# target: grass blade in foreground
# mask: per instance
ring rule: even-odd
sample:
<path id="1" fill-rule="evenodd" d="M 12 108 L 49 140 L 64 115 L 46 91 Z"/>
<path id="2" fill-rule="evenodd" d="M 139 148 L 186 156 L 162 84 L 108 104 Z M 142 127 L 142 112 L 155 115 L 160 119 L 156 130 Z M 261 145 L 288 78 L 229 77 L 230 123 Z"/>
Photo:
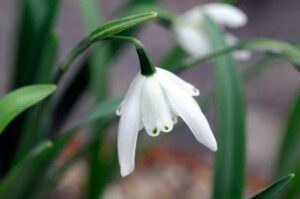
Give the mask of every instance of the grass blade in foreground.
<path id="1" fill-rule="evenodd" d="M 294 174 L 290 174 L 290 175 L 284 177 L 275 182 L 267 187 L 259 193 L 252 197 L 250 198 L 253 199 L 271 199 L 276 197 L 291 181 L 294 177 L 295 176 Z"/>
<path id="2" fill-rule="evenodd" d="M 299 164 L 300 166 L 299 157 L 300 153 L 298 144 L 300 140 L 300 92 L 296 95 L 295 101 L 290 110 L 291 110 L 287 120 L 287 125 L 286 123 L 285 132 L 282 134 L 284 135 L 282 144 L 280 148 L 279 157 L 277 161 L 276 176 L 278 176 L 282 175 L 290 170 L 291 168 L 296 169 Z"/>
<path id="3" fill-rule="evenodd" d="M 213 198 L 217 199 L 228 198 L 243 198 L 245 171 L 245 150 L 246 146 L 245 137 L 245 109 L 244 98 L 241 86 L 241 80 L 235 63 L 233 59 L 230 55 L 224 55 L 214 59 L 214 75 L 215 89 L 216 111 L 216 115 L 218 151 L 217 151 L 215 160 L 214 179 L 214 185 Z M 206 26 L 209 32 L 211 43 L 214 48 L 224 47 L 225 45 L 223 33 L 217 25 L 210 18 L 206 17 Z"/>
<path id="4" fill-rule="evenodd" d="M 45 98 L 55 91 L 57 86 L 49 84 L 47 85 L 37 85 L 24 87 L 16 90 L 6 96 L 3 97 L 0 101 L 0 134 L 4 129 L 16 116 L 17 116 L 24 111 Z"/>
<path id="5" fill-rule="evenodd" d="M 293 172 L 296 174 L 293 185 L 289 186 L 283 194 L 283 198 L 296 198 L 300 196 L 300 192 L 299 188 L 300 178 L 300 149 L 299 145 L 300 137 L 300 91 L 296 96 L 295 100 L 290 110 L 290 114 L 287 118 L 286 126 L 283 135 L 283 141 L 280 147 L 279 152 L 275 173 L 275 177 L 281 176 Z"/>

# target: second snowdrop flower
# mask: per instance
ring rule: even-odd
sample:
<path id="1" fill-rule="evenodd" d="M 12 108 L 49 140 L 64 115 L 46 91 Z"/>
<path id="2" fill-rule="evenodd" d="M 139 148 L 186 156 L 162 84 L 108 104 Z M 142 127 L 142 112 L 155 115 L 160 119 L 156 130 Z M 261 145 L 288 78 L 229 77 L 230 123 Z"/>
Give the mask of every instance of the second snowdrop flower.
<path id="1" fill-rule="evenodd" d="M 170 132 L 175 124 L 179 115 L 188 126 L 198 141 L 213 151 L 217 151 L 217 144 L 208 122 L 197 103 L 193 97 L 199 95 L 199 91 L 192 85 L 181 79 L 172 73 L 158 67 L 154 67 L 141 45 L 136 49 L 139 55 L 141 66 L 141 72 L 136 75 L 130 86 L 128 91 L 117 112 L 120 117 L 118 133 L 118 153 L 122 176 L 128 176 L 134 169 L 134 162 L 137 138 L 139 130 L 145 128 L 146 132 L 151 136 L 157 136 L 162 132 Z"/>
<path id="2" fill-rule="evenodd" d="M 220 25 L 224 27 L 234 28 L 238 28 L 244 26 L 247 22 L 247 17 L 245 13 L 239 9 L 233 6 L 227 4 L 219 3 L 211 3 L 201 6 L 197 6 L 178 17 L 175 20 L 173 28 L 177 38 L 177 40 L 180 45 L 186 52 L 192 56 L 201 56 L 206 54 L 211 51 L 211 47 L 209 38 L 207 33 L 205 29 L 205 25 L 204 16 L 205 14 L 212 18 L 216 22 Z M 249 51 L 245 50 L 240 50 L 233 53 L 236 59 L 243 60 L 249 59 L 251 55 Z M 226 41 L 228 45 L 232 45 L 238 42 L 238 39 L 231 33 L 227 32 L 225 36 Z"/>

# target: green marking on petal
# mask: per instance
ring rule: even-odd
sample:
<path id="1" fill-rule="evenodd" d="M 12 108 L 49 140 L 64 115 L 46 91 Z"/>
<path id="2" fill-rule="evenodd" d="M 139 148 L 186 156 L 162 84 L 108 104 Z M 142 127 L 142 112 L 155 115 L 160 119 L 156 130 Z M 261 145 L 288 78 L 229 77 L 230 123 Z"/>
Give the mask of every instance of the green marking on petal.
<path id="1" fill-rule="evenodd" d="M 165 131 L 166 130 L 169 130 L 169 127 L 168 126 L 164 126 Z"/>
<path id="2" fill-rule="evenodd" d="M 157 134 L 157 130 L 158 132 L 157 128 L 155 128 L 152 130 L 153 134 Z"/>

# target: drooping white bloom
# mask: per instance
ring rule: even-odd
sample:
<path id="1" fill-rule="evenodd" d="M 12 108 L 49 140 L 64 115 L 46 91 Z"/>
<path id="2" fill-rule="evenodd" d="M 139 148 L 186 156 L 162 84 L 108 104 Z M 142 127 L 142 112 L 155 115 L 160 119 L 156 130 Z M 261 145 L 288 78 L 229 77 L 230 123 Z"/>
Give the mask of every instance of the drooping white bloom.
<path id="1" fill-rule="evenodd" d="M 205 14 L 211 17 L 215 22 L 224 27 L 234 28 L 238 28 L 244 26 L 247 22 L 247 17 L 245 13 L 239 9 L 233 6 L 227 4 L 219 3 L 210 3 L 204 5 L 195 7 L 180 16 L 175 20 L 173 28 L 177 38 L 177 40 L 180 45 L 186 52 L 192 56 L 201 56 L 206 54 L 211 51 L 211 47 L 209 38 L 205 28 L 204 19 Z M 251 55 L 250 51 L 244 50 L 240 50 L 233 53 L 235 58 L 241 60 L 245 60 L 249 59 Z M 226 33 L 225 38 L 228 45 L 232 45 L 238 42 L 238 40 L 235 36 L 230 33 Z"/>
<path id="2" fill-rule="evenodd" d="M 197 103 L 192 96 L 199 96 L 199 90 L 190 84 L 181 79 L 172 73 L 160 68 L 155 68 L 156 72 L 150 76 L 145 76 L 140 73 L 133 80 L 125 97 L 117 111 L 117 115 L 121 116 L 118 131 L 118 150 L 119 162 L 121 169 L 121 176 L 128 176 L 134 169 L 134 165 L 135 153 L 138 131 L 144 128 L 150 136 L 158 136 L 162 132 L 170 132 L 177 120 L 177 116 L 181 117 L 188 126 L 198 141 L 206 146 L 213 151 L 217 151 L 217 144 L 208 122 Z"/>

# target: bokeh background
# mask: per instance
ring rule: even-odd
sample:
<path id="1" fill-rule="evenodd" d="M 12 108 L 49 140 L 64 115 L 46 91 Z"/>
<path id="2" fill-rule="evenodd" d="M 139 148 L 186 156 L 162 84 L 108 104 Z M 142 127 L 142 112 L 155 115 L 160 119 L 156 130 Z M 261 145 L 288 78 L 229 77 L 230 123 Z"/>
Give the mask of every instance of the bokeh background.
<path id="1" fill-rule="evenodd" d="M 209 196 L 212 173 L 212 166 L 213 154 L 195 141 L 189 130 L 184 125 L 165 137 L 153 148 L 147 150 L 145 155 L 137 157 L 137 171 L 129 177 L 124 179 L 117 177 L 104 193 L 104 198 L 200 198 L 205 198 Z M 275 156 L 283 127 L 283 122 L 289 108 L 292 98 L 300 86 L 300 79 L 294 68 L 284 61 L 278 61 L 272 70 L 268 70 L 245 85 L 247 98 L 247 150 L 248 194 L 262 188 L 270 177 Z M 299 9 L 300 5 L 300 0 L 244 0 L 238 6 L 249 16 L 249 23 L 245 27 L 232 31 L 241 38 L 264 37 L 290 41 L 300 37 Z M 11 78 L 16 34 L 17 14 L 17 0 L 0 0 L 0 96 L 4 95 L 10 88 L 9 82 Z M 85 34 L 79 7 L 74 0 L 63 0 L 56 29 L 60 38 L 60 57 L 66 55 Z M 132 79 L 139 67 L 137 57 L 132 47 L 126 47 L 122 55 L 117 57 L 111 66 L 110 75 L 110 96 L 116 96 L 125 93 Z M 142 41 L 156 64 L 162 58 L 174 42 L 174 34 L 157 24 L 150 23 L 136 36 Z M 86 166 L 84 160 L 74 166 L 56 189 L 50 194 L 48 198 L 82 198 L 85 181 Z M 198 87 L 203 95 L 212 88 L 211 65 L 207 64 L 200 66 L 194 67 L 184 72 L 181 76 Z M 197 5 L 211 1 L 189 0 L 161 0 L 161 4 L 179 13 L 183 12 Z M 116 11 L 124 4 L 123 0 L 99 1 L 99 5 L 103 11 L 102 15 L 105 20 L 113 19 L 116 15 Z M 89 102 L 89 95 L 85 94 L 82 98 L 77 109 L 66 126 L 70 126 L 80 119 L 87 110 Z M 213 106 L 204 110 L 213 127 Z M 239 63 L 242 68 L 260 57 L 255 55 L 251 61 Z M 116 128 L 111 128 L 110 139 L 116 139 Z M 78 139 L 84 139 L 84 131 Z M 76 141 L 70 148 L 76 146 Z M 76 70 L 76 63 L 72 69 Z M 141 145 L 141 140 L 137 145 Z"/>

